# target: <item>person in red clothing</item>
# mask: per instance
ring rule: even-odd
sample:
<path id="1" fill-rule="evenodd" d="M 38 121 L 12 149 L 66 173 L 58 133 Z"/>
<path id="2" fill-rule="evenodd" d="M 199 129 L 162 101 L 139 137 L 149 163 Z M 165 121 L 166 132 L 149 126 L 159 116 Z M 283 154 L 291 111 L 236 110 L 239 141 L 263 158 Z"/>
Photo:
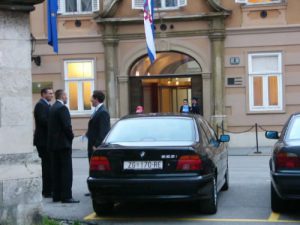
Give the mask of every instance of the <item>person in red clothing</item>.
<path id="1" fill-rule="evenodd" d="M 140 105 L 136 107 L 136 112 L 137 114 L 142 113 L 144 113 L 144 109 L 142 105 L 141 107 Z"/>

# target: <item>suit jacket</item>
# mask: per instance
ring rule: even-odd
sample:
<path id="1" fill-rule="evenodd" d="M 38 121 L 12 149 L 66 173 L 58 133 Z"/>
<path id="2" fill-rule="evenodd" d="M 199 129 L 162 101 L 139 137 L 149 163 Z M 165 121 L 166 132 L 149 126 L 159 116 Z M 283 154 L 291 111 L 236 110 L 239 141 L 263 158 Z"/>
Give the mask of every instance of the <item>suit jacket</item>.
<path id="1" fill-rule="evenodd" d="M 44 148 L 47 146 L 48 130 L 48 121 L 49 115 L 50 105 L 45 102 L 45 100 L 41 99 L 40 99 L 35 106 L 34 110 L 35 126 L 34 138 L 33 142 L 35 146 L 42 148 Z"/>
<path id="2" fill-rule="evenodd" d="M 74 137 L 74 135 L 72 130 L 71 119 L 70 114 L 68 109 L 65 105 L 58 101 L 56 101 L 50 109 L 49 117 L 48 130 L 48 147 L 50 151 L 55 151 L 63 149 L 71 149 L 72 147 L 72 141 Z"/>
<path id="3" fill-rule="evenodd" d="M 191 111 L 194 115 L 195 114 L 200 114 L 200 106 L 197 104 L 193 105 L 192 104 Z"/>
<path id="4" fill-rule="evenodd" d="M 88 125 L 88 129 L 86 135 L 88 139 L 88 151 L 92 151 L 93 149 L 92 148 L 93 146 L 97 147 L 100 145 L 110 129 L 110 116 L 106 109 L 104 105 L 102 105 L 94 114 L 89 121 Z"/>
<path id="5" fill-rule="evenodd" d="M 180 113 L 184 112 L 183 111 L 183 106 L 181 106 L 180 109 Z M 191 112 L 191 107 L 189 105 L 189 112 Z"/>

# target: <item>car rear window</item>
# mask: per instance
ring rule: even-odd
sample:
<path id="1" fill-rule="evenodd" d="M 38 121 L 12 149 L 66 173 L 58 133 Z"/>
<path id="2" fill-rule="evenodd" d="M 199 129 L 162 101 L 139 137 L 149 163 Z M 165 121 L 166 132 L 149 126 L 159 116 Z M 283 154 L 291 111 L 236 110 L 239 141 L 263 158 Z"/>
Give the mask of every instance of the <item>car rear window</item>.
<path id="1" fill-rule="evenodd" d="M 288 129 L 287 136 L 286 136 L 288 140 L 300 140 L 300 116 L 298 116 L 294 117 L 291 121 L 289 127 L 288 125 Z"/>
<path id="2" fill-rule="evenodd" d="M 151 117 L 149 118 L 132 118 L 121 120 L 113 127 L 108 136 L 105 142 L 107 143 L 130 142 L 166 142 L 195 141 L 196 137 L 195 121 L 191 118 L 184 118 L 174 117 L 170 118 L 166 117 Z"/>

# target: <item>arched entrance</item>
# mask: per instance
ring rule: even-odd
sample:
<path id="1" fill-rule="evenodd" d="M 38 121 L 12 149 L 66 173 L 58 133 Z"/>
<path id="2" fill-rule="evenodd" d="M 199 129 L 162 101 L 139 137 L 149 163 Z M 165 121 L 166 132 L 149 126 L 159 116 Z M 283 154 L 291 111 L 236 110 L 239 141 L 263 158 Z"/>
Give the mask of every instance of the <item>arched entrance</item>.
<path id="1" fill-rule="evenodd" d="M 149 59 L 146 55 L 138 59 L 131 67 L 129 72 L 130 78 L 130 112 L 134 113 L 137 105 L 143 105 L 146 113 L 151 112 L 179 112 L 179 108 L 182 103 L 183 99 L 188 99 L 189 103 L 191 103 L 192 96 L 198 98 L 198 103 L 199 101 L 201 114 L 203 111 L 203 106 L 202 102 L 203 97 L 202 88 L 202 69 L 198 62 L 190 56 L 179 52 L 171 51 L 169 52 L 161 52 L 157 54 L 157 59 L 154 64 L 151 64 Z"/>

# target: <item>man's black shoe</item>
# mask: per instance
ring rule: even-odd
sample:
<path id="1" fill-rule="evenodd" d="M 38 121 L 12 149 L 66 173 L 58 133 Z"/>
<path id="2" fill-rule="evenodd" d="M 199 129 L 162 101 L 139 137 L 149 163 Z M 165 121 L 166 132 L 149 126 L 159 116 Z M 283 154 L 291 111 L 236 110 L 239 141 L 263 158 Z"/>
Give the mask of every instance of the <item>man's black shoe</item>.
<path id="1" fill-rule="evenodd" d="M 72 198 L 68 199 L 65 199 L 60 202 L 65 203 L 78 203 L 81 201 L 77 200 L 76 200 Z"/>
<path id="2" fill-rule="evenodd" d="M 50 193 L 46 193 L 48 194 L 43 194 L 43 197 L 46 198 L 52 198 L 52 194 Z"/>
<path id="3" fill-rule="evenodd" d="M 60 202 L 61 200 L 62 199 L 54 198 L 53 197 L 53 202 Z"/>

